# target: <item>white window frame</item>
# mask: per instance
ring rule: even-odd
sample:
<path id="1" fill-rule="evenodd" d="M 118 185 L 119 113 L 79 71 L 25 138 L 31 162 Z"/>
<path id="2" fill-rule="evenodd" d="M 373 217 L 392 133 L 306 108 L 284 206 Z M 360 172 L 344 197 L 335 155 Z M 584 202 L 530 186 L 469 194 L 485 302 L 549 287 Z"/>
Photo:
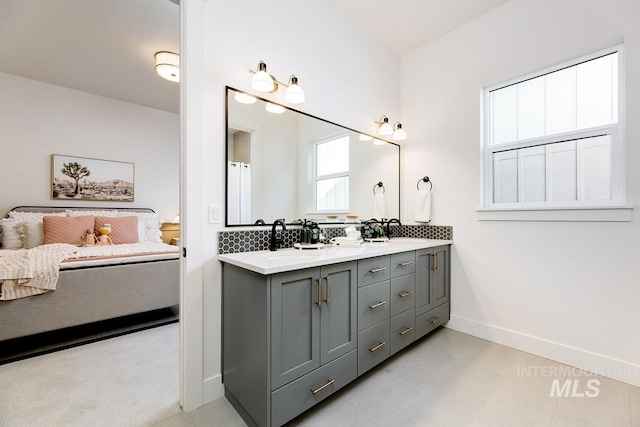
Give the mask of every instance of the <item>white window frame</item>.
<path id="1" fill-rule="evenodd" d="M 478 220 L 555 221 L 630 221 L 632 207 L 626 205 L 624 118 L 624 53 L 622 45 L 617 45 L 545 69 L 498 84 L 486 87 L 482 90 L 481 171 L 481 209 L 478 209 Z M 604 56 L 616 52 L 618 53 L 618 123 L 595 127 L 497 145 L 491 145 L 489 100 L 490 92 Z M 599 135 L 611 135 L 611 174 L 612 196 L 610 200 L 598 202 L 588 201 L 507 203 L 493 203 L 494 184 L 493 155 L 497 152 L 579 139 Z"/>
<path id="2" fill-rule="evenodd" d="M 350 206 L 348 206 L 344 209 L 332 209 L 322 210 L 317 208 L 317 185 L 318 181 L 335 178 L 348 177 L 350 182 L 350 165 L 347 171 L 318 176 L 317 167 L 317 150 L 319 145 L 327 143 L 344 138 L 348 138 L 350 156 L 351 154 L 351 148 L 350 147 L 351 141 L 348 133 L 342 133 L 322 139 L 313 143 L 313 177 L 312 181 L 313 191 L 313 207 L 312 212 L 320 214 L 335 213 L 350 213 Z M 349 198 L 346 202 L 349 203 Z"/>

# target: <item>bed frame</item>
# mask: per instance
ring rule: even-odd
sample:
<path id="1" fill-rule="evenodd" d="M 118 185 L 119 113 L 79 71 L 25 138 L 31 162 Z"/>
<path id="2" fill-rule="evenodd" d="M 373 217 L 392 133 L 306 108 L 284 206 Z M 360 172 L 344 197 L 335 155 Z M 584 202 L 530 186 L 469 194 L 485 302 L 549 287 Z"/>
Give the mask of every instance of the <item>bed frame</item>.
<path id="1" fill-rule="evenodd" d="M 144 312 L 177 306 L 179 302 L 179 259 L 172 259 L 125 264 L 100 266 L 61 270 L 56 291 L 48 293 L 9 301 L 0 301 L 0 341 L 41 333 Z M 21 206 L 11 210 L 26 212 L 59 212 L 67 209 L 78 210 L 111 210 L 115 208 L 81 207 L 45 207 Z M 143 212 L 154 212 L 150 209 L 136 208 L 123 208 L 120 210 Z"/>

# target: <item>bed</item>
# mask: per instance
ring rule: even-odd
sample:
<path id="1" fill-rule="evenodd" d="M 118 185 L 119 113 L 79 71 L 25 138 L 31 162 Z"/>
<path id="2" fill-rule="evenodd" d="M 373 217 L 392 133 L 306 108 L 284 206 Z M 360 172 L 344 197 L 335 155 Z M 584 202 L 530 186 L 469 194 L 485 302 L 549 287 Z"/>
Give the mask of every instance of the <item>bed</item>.
<path id="1" fill-rule="evenodd" d="M 106 255 L 107 247 L 98 249 L 100 256 L 89 256 L 85 247 L 60 263 L 59 274 L 55 291 L 7 301 L 0 301 L 0 341 L 22 337 L 160 309 L 177 307 L 179 303 L 179 247 L 157 242 L 139 242 L 142 253 L 122 255 L 124 245 L 114 245 L 115 254 Z M 97 213 L 115 217 L 138 216 L 140 240 L 144 235 L 158 236 L 159 222 L 153 210 L 142 208 L 111 209 L 66 207 L 31 207 L 12 208 L 8 216 L 23 212 L 53 216 L 69 216 L 71 211 L 80 216 L 92 216 Z"/>

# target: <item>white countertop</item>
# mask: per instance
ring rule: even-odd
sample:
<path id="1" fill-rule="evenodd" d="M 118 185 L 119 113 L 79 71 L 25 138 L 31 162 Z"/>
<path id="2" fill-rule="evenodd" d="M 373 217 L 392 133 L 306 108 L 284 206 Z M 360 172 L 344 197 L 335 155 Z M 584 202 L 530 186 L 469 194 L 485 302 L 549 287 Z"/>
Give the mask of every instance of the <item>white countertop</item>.
<path id="1" fill-rule="evenodd" d="M 264 275 L 355 260 L 445 245 L 454 243 L 450 240 L 442 240 L 407 238 L 392 238 L 388 242 L 380 243 L 366 243 L 360 248 L 337 247 L 328 245 L 320 249 L 298 249 L 290 248 L 273 251 L 266 250 L 218 255 L 220 261 L 250 270 Z"/>

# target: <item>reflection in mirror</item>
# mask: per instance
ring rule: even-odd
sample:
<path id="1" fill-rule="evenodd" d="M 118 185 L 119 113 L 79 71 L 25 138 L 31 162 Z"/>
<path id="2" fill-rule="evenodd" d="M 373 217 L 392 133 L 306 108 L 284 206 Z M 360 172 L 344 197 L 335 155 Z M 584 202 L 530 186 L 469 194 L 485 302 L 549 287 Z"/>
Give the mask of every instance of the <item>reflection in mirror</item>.
<path id="1" fill-rule="evenodd" d="M 301 112 L 274 104 L 231 88 L 227 88 L 227 226 L 252 225 L 261 220 L 270 225 L 276 219 L 284 218 L 287 223 L 303 218 L 324 222 L 339 222 L 350 221 L 355 217 L 363 221 L 374 217 L 399 218 L 400 208 L 399 158 L 401 149 L 398 145 L 377 139 L 362 141 L 359 132 Z"/>

